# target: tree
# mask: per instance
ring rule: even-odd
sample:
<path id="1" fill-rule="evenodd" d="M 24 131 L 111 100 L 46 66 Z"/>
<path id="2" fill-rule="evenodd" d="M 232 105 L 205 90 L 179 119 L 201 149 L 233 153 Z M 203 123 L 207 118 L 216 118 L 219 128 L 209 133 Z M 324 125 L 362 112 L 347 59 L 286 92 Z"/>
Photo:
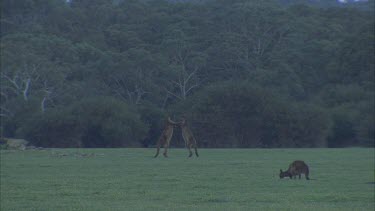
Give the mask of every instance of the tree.
<path id="1" fill-rule="evenodd" d="M 114 116 L 111 109 L 121 112 L 132 111 L 140 118 L 125 114 L 122 118 L 142 122 L 145 126 L 139 125 L 143 135 L 134 135 L 136 141 L 130 144 L 152 145 L 160 132 L 163 118 L 169 115 L 190 115 L 193 129 L 207 146 L 274 147 L 307 147 L 324 146 L 327 141 L 330 146 L 373 146 L 374 138 L 373 132 L 374 72 L 374 17 L 373 8 L 367 9 L 361 6 L 373 5 L 373 0 L 356 8 L 361 3 L 341 4 L 333 1 L 316 3 L 296 0 L 275 1 L 271 0 L 256 1 L 238 0 L 191 1 L 79 0 L 24 0 L 14 1 L 4 0 L 1 5 L 1 83 L 0 98 L 1 131 L 3 136 L 26 136 L 38 140 L 37 136 L 44 136 L 43 144 L 49 145 L 52 139 L 60 139 L 69 128 L 78 124 L 88 124 L 90 128 L 78 126 L 72 132 L 72 136 L 60 141 L 61 146 L 88 146 L 82 137 L 93 146 L 129 146 L 117 138 L 122 134 L 116 124 L 126 127 L 135 134 L 134 129 L 115 117 L 107 118 L 106 126 L 83 111 L 87 123 L 75 119 L 78 115 L 72 111 L 82 105 L 89 107 L 86 101 L 97 104 L 98 116 L 103 119 L 106 114 Z M 105 99 L 112 105 L 103 105 L 99 101 Z M 111 130 L 116 137 L 107 137 Z M 36 122 L 40 127 L 31 129 Z M 51 119 L 54 125 L 48 128 Z"/>
<path id="2" fill-rule="evenodd" d="M 5 103 L 15 97 L 22 95 L 26 103 L 31 96 L 40 99 L 40 107 L 43 112 L 45 110 L 47 101 L 52 106 L 57 98 L 64 94 L 64 88 L 66 79 L 71 72 L 72 68 L 71 64 L 76 62 L 74 49 L 72 45 L 69 41 L 53 36 L 35 36 L 32 34 L 16 34 L 3 37 L 1 46 L 2 56 L 2 68 L 1 77 L 3 84 L 2 94 L 6 100 L 1 103 Z"/>
<path id="3" fill-rule="evenodd" d="M 168 38 L 166 38 L 163 44 L 167 49 L 169 60 L 169 68 L 171 72 L 172 76 L 170 81 L 172 90 L 166 90 L 169 94 L 178 99 L 184 101 L 187 97 L 193 90 L 199 86 L 199 71 L 204 67 L 205 63 L 205 55 L 194 50 L 193 46 L 189 42 L 186 37 L 183 31 L 175 30 L 170 33 Z"/>

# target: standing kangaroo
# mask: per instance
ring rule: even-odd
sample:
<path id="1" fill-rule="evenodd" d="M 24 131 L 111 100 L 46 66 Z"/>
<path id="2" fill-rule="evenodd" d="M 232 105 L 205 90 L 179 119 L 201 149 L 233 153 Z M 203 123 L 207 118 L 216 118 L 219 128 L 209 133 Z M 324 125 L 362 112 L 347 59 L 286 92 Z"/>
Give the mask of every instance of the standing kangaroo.
<path id="1" fill-rule="evenodd" d="M 280 169 L 280 179 L 286 177 L 290 177 L 291 180 L 293 176 L 294 179 L 296 179 L 296 175 L 300 176 L 299 177 L 300 180 L 301 178 L 301 174 L 305 174 L 306 180 L 309 180 L 309 168 L 305 162 L 297 160 L 290 164 L 288 170 L 284 172 Z"/>
<path id="2" fill-rule="evenodd" d="M 185 118 L 183 118 L 181 122 L 179 124 L 181 128 L 183 138 L 185 142 L 187 149 L 188 147 L 189 152 L 189 156 L 190 158 L 193 154 L 191 148 L 194 147 L 196 156 L 199 157 L 197 149 L 197 144 L 196 140 L 193 135 L 187 124 L 187 122 Z"/>
<path id="3" fill-rule="evenodd" d="M 177 124 L 177 123 L 171 120 L 169 116 L 168 118 L 163 131 L 160 137 L 157 142 L 157 151 L 155 157 L 154 155 L 155 159 L 159 154 L 160 148 L 163 144 L 164 150 L 164 154 L 163 152 L 164 157 L 168 157 L 167 154 L 167 150 L 168 150 L 171 138 L 172 138 L 174 126 L 178 125 Z"/>

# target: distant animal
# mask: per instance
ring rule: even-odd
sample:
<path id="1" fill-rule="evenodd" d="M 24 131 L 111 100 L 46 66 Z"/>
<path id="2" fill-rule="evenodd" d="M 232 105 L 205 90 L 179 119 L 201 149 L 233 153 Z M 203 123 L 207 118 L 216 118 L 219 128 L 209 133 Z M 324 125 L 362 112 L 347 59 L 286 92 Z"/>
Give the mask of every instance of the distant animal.
<path id="1" fill-rule="evenodd" d="M 168 155 L 167 154 L 171 139 L 173 134 L 174 126 L 177 126 L 178 124 L 170 119 L 170 117 L 167 118 L 164 129 L 162 133 L 157 142 L 157 151 L 155 157 L 154 155 L 155 159 L 159 154 L 160 148 L 162 145 L 164 148 L 164 154 L 163 152 L 164 157 L 168 157 Z"/>
<path id="2" fill-rule="evenodd" d="M 197 149 L 197 142 L 190 129 L 187 124 L 185 117 L 183 117 L 181 122 L 179 124 L 181 128 L 183 138 L 185 142 L 185 144 L 189 151 L 189 156 L 190 158 L 193 154 L 192 149 L 190 148 L 194 148 L 196 157 L 197 156 L 198 158 L 199 156 Z"/>
<path id="3" fill-rule="evenodd" d="M 287 170 L 283 172 L 280 168 L 280 179 L 284 178 L 285 177 L 289 177 L 290 179 L 294 178 L 295 180 L 297 175 L 298 175 L 300 180 L 301 178 L 301 174 L 304 174 L 307 181 L 308 179 L 309 181 L 309 169 L 308 165 L 303 161 L 297 160 L 290 164 L 288 170 Z"/>

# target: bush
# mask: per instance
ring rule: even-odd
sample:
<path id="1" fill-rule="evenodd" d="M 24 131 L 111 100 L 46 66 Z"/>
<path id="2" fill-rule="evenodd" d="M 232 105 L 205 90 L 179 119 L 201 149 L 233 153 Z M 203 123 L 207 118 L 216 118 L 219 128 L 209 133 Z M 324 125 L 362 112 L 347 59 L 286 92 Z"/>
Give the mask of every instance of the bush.
<path id="1" fill-rule="evenodd" d="M 193 129 L 200 143 L 205 143 L 210 147 L 321 147 L 326 145 L 325 140 L 329 130 L 330 122 L 323 109 L 306 104 L 300 104 L 275 95 L 271 91 L 255 86 L 249 85 L 246 81 L 241 83 L 229 83 L 212 85 L 202 90 L 182 105 L 175 109 L 182 112 L 187 111 L 189 117 L 192 121 Z"/>
<path id="2" fill-rule="evenodd" d="M 135 109 L 124 103 L 109 97 L 99 97 L 97 98 L 85 99 L 75 103 L 65 108 L 55 108 L 50 110 L 43 114 L 35 115 L 32 120 L 27 122 L 22 129 L 22 134 L 36 146 L 51 147 L 118 147 L 139 146 L 146 135 L 148 130 L 147 126 L 141 122 L 140 118 Z"/>

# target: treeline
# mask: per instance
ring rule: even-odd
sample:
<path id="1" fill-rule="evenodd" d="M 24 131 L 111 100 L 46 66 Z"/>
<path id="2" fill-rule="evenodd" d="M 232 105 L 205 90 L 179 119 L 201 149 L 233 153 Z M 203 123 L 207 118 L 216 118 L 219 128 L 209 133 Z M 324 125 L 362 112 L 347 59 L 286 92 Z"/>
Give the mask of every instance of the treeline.
<path id="1" fill-rule="evenodd" d="M 219 0 L 175 3 L 159 0 L 146 1 L 126 0 L 122 1 L 94 0 L 2 0 L 1 8 L 1 136 L 24 138 L 38 146 L 49 147 L 126 147 L 153 146 L 161 132 L 165 119 L 169 115 L 177 122 L 180 116 L 185 115 L 201 147 L 317 147 L 374 146 L 374 18 L 373 11 L 331 7 L 325 8 L 296 4 L 285 6 L 273 1 Z M 184 146 L 176 130 L 173 143 L 177 146 Z"/>

